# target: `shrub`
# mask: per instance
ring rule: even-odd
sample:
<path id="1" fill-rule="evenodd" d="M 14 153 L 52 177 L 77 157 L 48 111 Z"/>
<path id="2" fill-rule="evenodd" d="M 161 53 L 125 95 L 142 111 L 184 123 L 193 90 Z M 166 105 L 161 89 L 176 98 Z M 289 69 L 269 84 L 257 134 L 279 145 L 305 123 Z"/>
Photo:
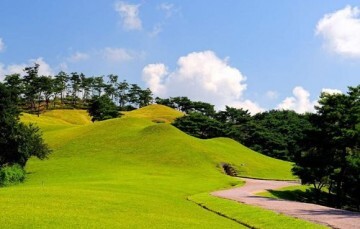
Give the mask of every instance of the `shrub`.
<path id="1" fill-rule="evenodd" d="M 7 186 L 13 184 L 19 183 L 25 180 L 25 171 L 19 164 L 15 164 L 11 166 L 5 166 L 0 168 L 0 186 Z"/>

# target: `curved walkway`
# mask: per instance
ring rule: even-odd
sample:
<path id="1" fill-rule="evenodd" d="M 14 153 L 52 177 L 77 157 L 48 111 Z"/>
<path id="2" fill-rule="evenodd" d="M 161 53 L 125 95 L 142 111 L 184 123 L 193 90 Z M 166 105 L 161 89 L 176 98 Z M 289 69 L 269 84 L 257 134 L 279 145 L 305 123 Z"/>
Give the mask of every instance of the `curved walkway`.
<path id="1" fill-rule="evenodd" d="M 241 178 L 247 182 L 244 186 L 227 190 L 213 192 L 212 195 L 241 202 L 247 204 L 254 205 L 288 215 L 322 224 L 335 228 L 356 228 L 360 229 L 360 213 L 352 212 L 313 204 L 284 200 L 280 200 L 257 196 L 254 194 L 271 189 L 278 189 L 284 187 L 297 185 L 293 182 L 283 181 L 261 180 Z"/>

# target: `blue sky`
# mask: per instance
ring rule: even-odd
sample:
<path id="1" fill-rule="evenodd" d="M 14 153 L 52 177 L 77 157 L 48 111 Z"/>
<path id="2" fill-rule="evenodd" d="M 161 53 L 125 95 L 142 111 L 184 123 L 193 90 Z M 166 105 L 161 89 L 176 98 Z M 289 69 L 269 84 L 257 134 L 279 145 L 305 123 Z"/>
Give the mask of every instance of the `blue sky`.
<path id="1" fill-rule="evenodd" d="M 193 99 L 206 101 L 214 104 L 221 109 L 225 104 L 248 109 L 253 112 L 275 108 L 295 110 L 299 112 L 312 111 L 320 92 L 325 89 L 329 92 L 346 91 L 347 87 L 359 84 L 360 78 L 360 7 L 359 1 L 244 1 L 240 0 L 155 1 L 76 0 L 50 1 L 35 0 L 31 1 L 1 0 L 0 8 L 0 81 L 4 75 L 20 71 L 25 66 L 37 61 L 42 65 L 41 74 L 55 74 L 60 70 L 82 72 L 89 76 L 116 74 L 121 78 L 145 87 L 150 87 L 157 96 L 188 96 Z"/>

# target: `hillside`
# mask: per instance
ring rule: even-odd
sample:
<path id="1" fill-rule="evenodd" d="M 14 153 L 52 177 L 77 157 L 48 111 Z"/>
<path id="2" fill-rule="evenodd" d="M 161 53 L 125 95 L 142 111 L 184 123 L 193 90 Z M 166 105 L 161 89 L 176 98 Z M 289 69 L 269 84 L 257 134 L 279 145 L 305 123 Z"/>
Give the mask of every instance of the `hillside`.
<path id="1" fill-rule="evenodd" d="M 259 154 L 230 139 L 222 138 L 202 140 L 189 136 L 167 123 L 183 114 L 164 106 L 152 105 L 141 109 L 126 113 L 123 117 L 105 121 L 92 123 L 84 111 L 72 110 L 51 111 L 39 117 L 24 114 L 22 118 L 23 122 L 36 122 L 44 132 L 45 141 L 55 150 L 48 160 L 42 161 L 31 159 L 26 168 L 29 173 L 26 182 L 20 185 L 0 189 L 0 206 L 2 210 L 0 224 L 9 227 L 19 227 L 24 224 L 33 227 L 54 227 L 111 228 L 115 227 L 128 228 L 229 228 L 240 227 L 235 222 L 204 210 L 186 199 L 189 195 L 215 190 L 239 183 L 237 179 L 224 175 L 218 164 L 224 162 L 234 164 L 240 169 L 241 175 L 250 177 L 280 179 L 293 179 L 290 172 L 291 164 Z"/>

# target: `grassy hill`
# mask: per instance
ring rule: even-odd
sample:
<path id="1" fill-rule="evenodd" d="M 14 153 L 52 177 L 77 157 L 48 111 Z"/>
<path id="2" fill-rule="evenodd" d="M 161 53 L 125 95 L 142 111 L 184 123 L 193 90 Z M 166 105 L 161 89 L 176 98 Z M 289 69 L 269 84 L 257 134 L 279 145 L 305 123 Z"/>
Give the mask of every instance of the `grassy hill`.
<path id="1" fill-rule="evenodd" d="M 36 122 L 44 132 L 44 138 L 54 151 L 48 160 L 42 161 L 31 159 L 26 168 L 29 174 L 25 183 L 15 186 L 0 188 L 0 206 L 2 213 L 0 220 L 2 227 L 32 227 L 104 228 L 240 228 L 237 223 L 207 211 L 187 200 L 188 196 L 203 192 L 208 192 L 237 184 L 240 180 L 224 175 L 218 164 L 224 162 L 237 165 L 243 176 L 278 179 L 294 179 L 290 172 L 291 164 L 259 154 L 230 139 L 222 138 L 201 140 L 185 134 L 168 123 L 181 115 L 178 111 L 159 105 L 153 105 L 127 113 L 121 118 L 92 123 L 84 110 L 57 110 L 48 112 L 38 117 L 24 113 L 22 122 Z"/>

